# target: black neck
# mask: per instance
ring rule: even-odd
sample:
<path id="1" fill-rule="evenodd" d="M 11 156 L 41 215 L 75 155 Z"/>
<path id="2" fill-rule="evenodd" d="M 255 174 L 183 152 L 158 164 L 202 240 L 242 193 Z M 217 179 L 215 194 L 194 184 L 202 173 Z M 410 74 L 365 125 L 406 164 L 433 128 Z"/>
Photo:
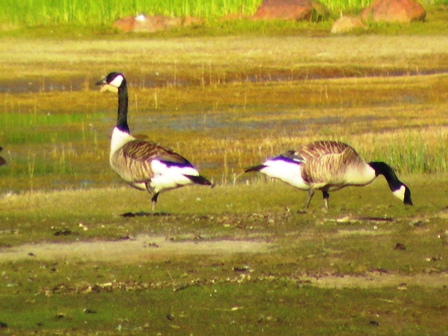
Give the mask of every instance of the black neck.
<path id="1" fill-rule="evenodd" d="M 375 171 L 376 176 L 381 175 L 383 175 L 387 181 L 389 186 L 392 192 L 393 191 L 398 190 L 403 184 L 398 178 L 395 173 L 393 169 L 387 164 L 383 162 L 370 162 L 369 164 Z"/>
<path id="2" fill-rule="evenodd" d="M 129 127 L 127 122 L 128 104 L 128 93 L 127 88 L 126 81 L 124 78 L 123 81 L 121 85 L 118 89 L 118 112 L 117 123 L 116 127 L 120 130 L 128 133 L 130 132 Z"/>

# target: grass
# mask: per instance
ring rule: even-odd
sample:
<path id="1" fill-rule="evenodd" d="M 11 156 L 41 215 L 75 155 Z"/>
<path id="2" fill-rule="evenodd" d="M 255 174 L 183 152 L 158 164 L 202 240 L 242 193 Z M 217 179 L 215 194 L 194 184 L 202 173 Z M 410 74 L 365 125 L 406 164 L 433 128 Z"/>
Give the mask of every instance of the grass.
<path id="1" fill-rule="evenodd" d="M 256 9 L 261 1 L 257 0 L 215 0 L 211 1 L 197 0 L 184 0 L 154 1 L 150 2 L 138 1 L 89 1 L 85 2 L 77 1 L 64 2 L 52 1 L 40 2 L 42 1 L 26 1 L 8 0 L 5 5 L 5 10 L 1 16 L 5 23 L 16 24 L 36 25 L 45 24 L 64 24 L 71 23 L 88 25 L 97 24 L 109 24 L 121 17 L 141 13 L 145 13 L 149 15 L 186 16 L 194 16 L 204 18 L 211 18 L 223 16 L 231 13 L 252 14 Z"/>
<path id="2" fill-rule="evenodd" d="M 148 332 L 166 333 L 179 332 L 191 333 L 199 330 L 212 334 L 225 334 L 234 335 L 242 332 L 253 335 L 258 332 L 289 334 L 292 329 L 297 332 L 302 330 L 327 335 L 326 326 L 335 325 L 338 334 L 375 335 L 381 330 L 380 334 L 414 332 L 416 328 L 421 334 L 430 335 L 434 328 L 425 321 L 418 328 L 412 326 L 413 318 L 408 317 L 409 301 L 392 288 L 386 293 L 373 290 L 336 290 L 322 289 L 318 289 L 307 286 L 302 287 L 284 282 L 273 282 L 254 286 L 267 292 L 265 302 L 259 302 L 252 297 L 254 285 L 250 283 L 235 286 L 217 285 L 212 288 L 194 287 L 187 289 L 188 293 L 174 293 L 169 289 L 154 291 L 149 295 L 145 291 L 114 293 L 115 301 L 108 293 L 84 296 L 85 305 L 97 307 L 97 313 L 88 315 L 83 313 L 82 306 L 78 308 L 63 308 L 59 305 L 54 305 L 52 299 L 38 299 L 28 310 L 37 305 L 46 307 L 38 321 L 42 325 L 51 325 L 57 330 L 67 326 L 84 325 L 76 331 L 88 332 L 90 328 L 98 330 L 98 334 L 103 335 L 124 333 L 137 334 Z M 430 306 L 423 305 L 420 309 L 427 309 L 434 314 L 443 309 L 443 303 L 438 296 L 442 292 L 435 290 L 421 292 L 433 300 Z M 137 306 L 149 305 L 154 308 L 147 309 L 144 316 L 136 316 L 137 310 L 128 305 L 129 302 L 137 303 Z M 100 316 L 104 303 L 113 308 L 111 316 L 103 321 Z M 314 318 L 319 311 L 310 301 L 326 308 L 326 315 L 321 317 L 319 322 Z M 186 298 L 191 295 L 197 297 L 198 301 L 203 302 L 202 307 L 191 309 L 191 302 Z M 349 296 L 365 303 L 360 306 L 342 304 Z M 213 318 L 200 320 L 195 319 L 195 314 L 204 314 Z M 278 311 L 272 311 L 270 303 L 274 303 L 279 307 Z M 345 306 L 343 310 L 334 311 L 331 306 Z M 52 320 L 44 317 L 57 312 Z M 378 318 L 376 313 L 385 314 L 386 318 Z M 221 304 L 222 308 L 216 309 L 216 303 Z M 165 299 L 173 303 L 167 305 Z M 383 299 L 385 296 L 394 300 Z M 414 315 L 421 315 L 418 310 Z M 386 315 L 393 315 L 394 320 Z M 371 311 L 373 305 L 377 310 Z"/>
<path id="3" fill-rule="evenodd" d="M 83 1 L 77 0 L 73 1 L 7 0 L 0 15 L 0 30 L 3 36 L 27 36 L 31 38 L 52 38 L 89 39 L 93 37 L 105 37 L 119 39 L 130 39 L 134 34 L 118 34 L 111 24 L 120 18 L 141 13 L 151 15 L 184 16 L 195 16 L 204 19 L 205 24 L 200 27 L 185 28 L 147 35 L 152 37 L 195 36 L 254 35 L 267 35 L 284 36 L 285 34 L 322 36 L 328 33 L 334 20 L 339 17 L 341 13 L 345 15 L 357 15 L 372 1 L 362 0 L 341 0 L 337 1 L 323 0 L 322 3 L 328 7 L 331 13 L 331 18 L 325 21 L 316 23 L 312 22 L 277 21 L 271 22 L 256 21 L 245 19 L 230 19 L 234 17 L 248 17 L 255 13 L 262 0 L 220 0 L 206 1 L 202 0 L 138 1 Z M 431 34 L 439 34 L 446 29 L 444 13 L 448 0 L 428 0 L 423 3 L 428 12 L 426 23 L 402 24 L 369 24 L 369 33 L 379 33 L 389 35 L 412 34 L 418 35 Z"/>
<path id="4" fill-rule="evenodd" d="M 219 187 L 215 189 L 197 187 L 174 191 L 161 197 L 159 210 L 169 215 L 128 218 L 117 216 L 121 212 L 149 209 L 149 200 L 129 188 L 78 191 L 36 192 L 0 199 L 0 207 L 9 209 L 2 221 L 1 241 L 8 241 L 11 247 L 2 249 L 4 253 L 12 253 L 25 242 L 34 243 L 50 242 L 57 244 L 89 240 L 92 245 L 87 257 L 80 258 L 56 252 L 50 255 L 36 245 L 28 245 L 17 258 L 2 262 L 1 286 L 2 322 L 8 322 L 7 334 L 29 334 L 36 331 L 50 335 L 63 331 L 75 334 L 166 333 L 177 332 L 230 334 L 269 332 L 273 334 L 293 334 L 297 333 L 387 335 L 398 331 L 411 335 L 437 335 L 445 331 L 444 311 L 446 252 L 440 234 L 446 231 L 443 213 L 446 175 L 436 178 L 406 177 L 415 197 L 416 208 L 407 208 L 395 201 L 382 180 L 366 188 L 352 188 L 332 194 L 332 207 L 328 213 L 319 212 L 320 203 L 316 199 L 308 216 L 294 213 L 306 196 L 279 183 Z M 236 252 L 225 254 L 189 252 L 172 255 L 164 253 L 168 243 L 162 240 L 156 248 L 149 248 L 152 237 L 163 236 L 174 245 L 192 242 L 192 250 L 208 242 L 225 243 L 225 239 L 270 242 L 271 248 L 257 253 Z M 147 242 L 112 260 L 92 256 L 97 241 L 118 242 L 127 236 L 133 239 L 142 234 Z M 358 219 L 389 217 L 390 221 Z M 404 250 L 393 249 L 398 242 L 404 245 Z M 64 229 L 67 235 L 55 235 Z M 352 220 L 343 219 L 348 213 Z M 141 256 L 129 258 L 137 252 Z"/>
<path id="5" fill-rule="evenodd" d="M 255 164 L 300 144 L 322 138 L 340 140 L 350 143 L 368 160 L 382 160 L 394 166 L 400 174 L 419 173 L 440 173 L 446 171 L 445 144 L 447 140 L 445 122 L 444 75 L 439 76 L 395 78 L 335 79 L 308 81 L 292 81 L 286 84 L 264 83 L 220 83 L 204 86 L 200 84 L 181 91 L 177 85 L 164 88 L 140 88 L 138 84 L 132 87 L 130 125 L 134 132 L 148 137 L 174 149 L 187 157 L 198 166 L 203 173 L 218 183 L 234 183 L 245 167 Z M 108 146 L 110 130 L 114 123 L 116 96 L 112 94 L 101 94 L 96 91 L 64 92 L 57 91 L 52 93 L 7 94 L 7 109 L 1 114 L 0 119 L 5 126 L 0 138 L 5 147 L 4 154 L 12 168 L 0 170 L 1 176 L 9 177 L 0 182 L 3 189 L 17 192 L 23 189 L 58 189 L 65 185 L 73 188 L 103 186 L 113 182 L 120 183 L 108 166 Z M 199 155 L 195 148 L 210 148 Z M 91 172 L 98 172 L 94 178 Z"/>
<path id="6" fill-rule="evenodd" d="M 95 25 L 102 25 L 109 24 L 121 17 L 141 13 L 145 13 L 149 15 L 186 16 L 193 16 L 213 20 L 230 14 L 249 15 L 254 14 L 262 1 L 258 0 L 215 0 L 211 1 L 197 0 L 176 0 L 143 2 L 145 1 L 106 1 L 102 0 L 82 2 L 78 0 L 74 1 L 44 1 L 29 0 L 25 1 L 13 0 L 7 0 L 0 18 L 5 25 L 25 25 L 30 26 L 68 24 Z M 358 12 L 369 5 L 372 1 L 360 0 L 353 1 L 347 0 L 332 1 L 325 0 L 321 1 L 332 11 L 337 13 L 341 11 L 348 12 Z M 427 6 L 446 5 L 446 0 L 425 1 Z"/>
<path id="7" fill-rule="evenodd" d="M 0 39 L 0 144 L 9 166 L 0 167 L 0 333 L 18 335 L 220 334 L 321 335 L 442 335 L 446 333 L 447 215 L 446 126 L 446 29 L 433 34 L 433 28 L 415 33 L 416 26 L 383 26 L 384 34 L 367 33 L 360 36 L 330 36 L 320 25 L 298 28 L 313 31 L 302 36 L 297 27 L 272 24 L 257 29 L 279 28 L 270 36 L 256 36 L 256 32 L 226 36 L 161 34 L 152 36 L 90 35 L 75 39 L 77 32 L 55 32 L 54 38 L 34 38 L 50 32 L 48 26 L 33 35 L 5 36 Z M 393 196 L 382 178 L 363 188 L 347 188 L 331 194 L 329 212 L 321 212 L 322 200 L 317 194 L 307 214 L 299 214 L 307 194 L 255 174 L 240 175 L 244 168 L 298 144 L 323 138 L 342 140 L 354 145 L 366 160 L 384 160 L 397 168 L 399 176 L 411 189 L 415 207 L 405 207 Z M 156 215 L 150 215 L 150 196 L 125 186 L 108 166 L 109 137 L 116 118 L 116 95 L 99 93 L 94 82 L 113 69 L 125 72 L 130 84 L 130 127 L 134 132 L 180 151 L 217 184 L 213 189 L 199 186 L 174 190 L 160 196 Z M 291 31 L 286 37 L 275 35 Z"/>

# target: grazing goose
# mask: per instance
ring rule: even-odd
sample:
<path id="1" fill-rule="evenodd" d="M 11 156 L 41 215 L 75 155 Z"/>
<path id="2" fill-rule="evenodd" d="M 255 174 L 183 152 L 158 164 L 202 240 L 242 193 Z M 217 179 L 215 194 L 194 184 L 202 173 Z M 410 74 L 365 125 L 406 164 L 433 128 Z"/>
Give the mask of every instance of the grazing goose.
<path id="1" fill-rule="evenodd" d="M 328 210 L 329 191 L 335 191 L 348 186 L 364 186 L 370 183 L 379 175 L 383 175 L 386 179 L 393 194 L 407 205 L 412 205 L 410 189 L 398 179 L 393 169 L 387 164 L 383 162 L 374 162 L 366 163 L 353 148 L 343 142 L 329 141 L 318 141 L 303 146 L 297 151 L 291 150 L 254 167 L 247 168 L 245 172 L 259 171 L 270 177 L 279 179 L 301 190 L 308 190 L 308 198 L 306 204 L 307 209 L 316 190 L 321 190 L 323 194 L 324 206 Z"/>
<path id="2" fill-rule="evenodd" d="M 189 161 L 180 155 L 153 142 L 137 139 L 131 135 L 127 122 L 128 104 L 128 94 L 126 80 L 122 73 L 112 72 L 95 85 L 102 85 L 102 91 L 107 90 L 111 90 L 118 91 L 118 112 L 117 123 L 112 134 L 110 154 L 110 163 L 112 168 L 121 178 L 132 186 L 140 190 L 145 190 L 152 194 L 152 210 L 154 211 L 158 197 L 161 192 L 181 187 L 189 184 L 212 185 L 206 178 L 202 177 Z"/>
<path id="3" fill-rule="evenodd" d="M 0 156 L 0 166 L 6 165 L 7 163 L 7 162 L 4 158 Z M 3 150 L 3 149 L 4 148 L 0 147 L 0 152 Z"/>

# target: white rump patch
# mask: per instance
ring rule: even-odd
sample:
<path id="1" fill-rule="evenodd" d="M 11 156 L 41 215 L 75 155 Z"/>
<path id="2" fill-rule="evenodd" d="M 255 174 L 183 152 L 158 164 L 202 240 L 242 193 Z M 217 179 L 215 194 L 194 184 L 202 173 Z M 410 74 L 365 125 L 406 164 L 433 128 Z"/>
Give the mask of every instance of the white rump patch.
<path id="1" fill-rule="evenodd" d="M 269 160 L 263 163 L 266 167 L 259 171 L 270 177 L 279 179 L 288 184 L 299 189 L 307 190 L 311 187 L 302 179 L 301 171 L 302 165 L 293 163 L 286 161 L 277 159 L 275 160 Z"/>
<path id="2" fill-rule="evenodd" d="M 405 195 L 405 190 L 406 190 L 405 186 L 402 185 L 400 188 L 392 192 L 395 197 L 396 197 L 402 201 L 404 201 Z"/>
<path id="3" fill-rule="evenodd" d="M 161 191 L 165 189 L 172 189 L 193 183 L 186 175 L 198 176 L 199 172 L 195 168 L 191 167 L 168 166 L 168 165 L 158 160 L 153 160 L 151 163 L 151 167 L 154 173 L 154 176 L 151 180 L 150 186 L 154 188 L 156 192 Z"/>

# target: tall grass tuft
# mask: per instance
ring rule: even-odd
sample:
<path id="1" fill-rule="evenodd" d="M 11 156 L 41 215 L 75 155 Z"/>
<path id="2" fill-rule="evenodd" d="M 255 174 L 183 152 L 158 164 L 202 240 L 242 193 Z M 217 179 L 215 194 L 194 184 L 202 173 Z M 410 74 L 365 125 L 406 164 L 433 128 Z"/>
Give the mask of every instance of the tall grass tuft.
<path id="1" fill-rule="evenodd" d="M 232 13 L 253 14 L 262 0 L 155 0 L 149 1 L 135 0 L 131 1 L 109 0 L 98 0 L 94 1 L 74 0 L 4 0 L 0 14 L 0 21 L 11 24 L 38 25 L 70 24 L 91 25 L 102 25 L 109 24 L 121 17 L 143 13 L 150 15 L 185 16 L 194 16 L 204 18 L 211 18 L 220 17 Z"/>
<path id="2" fill-rule="evenodd" d="M 13 0 L 3 0 L 0 15 L 0 23 L 12 25 L 26 25 L 30 26 L 41 25 L 73 24 L 80 25 L 107 25 L 121 17 L 143 13 L 150 15 L 185 16 L 193 16 L 208 19 L 216 18 L 231 14 L 253 15 L 263 0 L 154 0 L 150 1 L 136 0 L 129 1 L 113 0 Z M 358 12 L 370 4 L 372 0 L 321 0 L 333 13 L 346 12 Z M 427 0 L 424 5 L 435 5 L 439 4 L 446 5 L 446 0 Z"/>

